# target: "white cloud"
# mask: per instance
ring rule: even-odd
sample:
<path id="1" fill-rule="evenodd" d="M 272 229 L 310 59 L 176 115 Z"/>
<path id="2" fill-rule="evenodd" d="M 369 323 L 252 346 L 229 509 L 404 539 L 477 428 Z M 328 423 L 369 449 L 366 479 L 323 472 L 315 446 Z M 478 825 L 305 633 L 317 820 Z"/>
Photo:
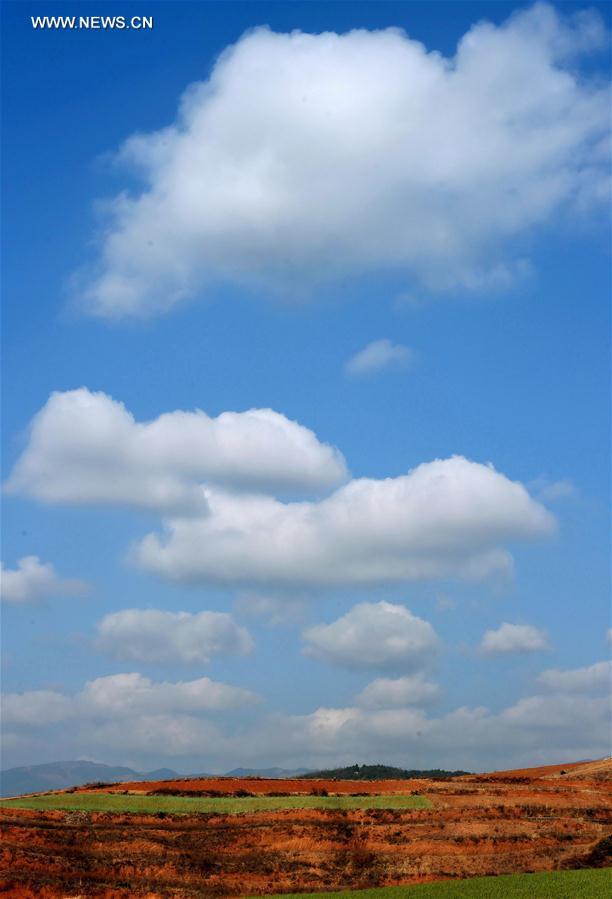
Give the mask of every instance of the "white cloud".
<path id="1" fill-rule="evenodd" d="M 469 770 L 481 770 L 602 756 L 608 751 L 610 708 L 606 700 L 587 698 L 582 704 L 566 696 L 537 696 L 526 698 L 496 714 L 484 708 L 460 708 L 438 717 L 430 717 L 418 708 L 371 709 L 322 707 L 304 716 L 280 716 L 265 722 L 251 733 L 239 757 L 249 763 L 265 758 L 289 766 L 303 764 L 314 767 L 354 762 L 355 747 L 359 747 L 359 759 L 403 766 L 461 768 Z M 236 753 L 230 742 L 225 751 Z"/>
<path id="2" fill-rule="evenodd" d="M 182 715 L 222 712 L 252 706 L 260 700 L 251 691 L 214 681 L 206 677 L 184 682 L 156 682 L 138 673 L 123 673 L 96 678 L 86 683 L 81 692 L 71 695 L 49 690 L 31 691 L 2 695 L 3 726 L 41 727 L 65 722 L 72 719 L 83 722 L 110 720 L 121 720 L 120 726 L 125 730 L 125 718 L 131 719 L 135 716 Z"/>
<path id="3" fill-rule="evenodd" d="M 438 646 L 438 639 L 431 624 L 413 614 L 403 606 L 384 602 L 374 603 L 361 603 L 354 606 L 349 612 L 330 624 L 320 624 L 307 629 L 303 634 L 306 645 L 304 653 L 315 658 L 352 669 L 374 669 L 396 671 L 409 671 L 424 666 Z"/>
<path id="4" fill-rule="evenodd" d="M 96 717 L 169 714 L 215 712 L 252 705 L 258 701 L 256 695 L 250 691 L 214 681 L 206 677 L 184 682 L 155 682 L 137 673 L 128 673 L 101 677 L 87 683 L 75 700 L 86 714 Z"/>
<path id="5" fill-rule="evenodd" d="M 379 678 L 369 683 L 358 695 L 355 699 L 357 706 L 368 708 L 388 708 L 427 704 L 437 699 L 441 693 L 438 685 L 425 680 L 421 674 L 409 676 L 405 676 L 395 679 Z"/>
<path id="6" fill-rule="evenodd" d="M 452 59 L 430 50 L 395 27 L 380 31 L 275 34 L 263 27 L 249 32 L 219 56 L 208 81 L 193 84 L 182 97 L 176 122 L 158 132 L 131 136 L 122 147 L 118 158 L 133 168 L 144 184 L 140 193 L 121 192 L 108 206 L 109 216 L 96 266 L 79 278 L 82 303 L 95 314 L 111 317 L 155 314 L 226 279 L 279 290 L 286 296 L 298 283 L 305 290 L 320 281 L 392 268 L 434 290 L 460 286 L 479 289 L 507 283 L 526 262 L 513 249 L 513 240 L 550 222 L 569 204 L 582 208 L 607 196 L 608 160 L 601 148 L 610 127 L 607 90 L 576 73 L 576 56 L 591 53 L 604 42 L 604 30 L 595 12 L 563 17 L 543 3 L 516 14 L 500 27 L 484 22 L 474 25 L 462 38 Z"/>
<path id="7" fill-rule="evenodd" d="M 478 770 L 552 762 L 564 762 L 587 757 L 600 757 L 609 751 L 610 706 L 608 699 L 584 697 L 579 703 L 574 696 L 554 695 L 527 697 L 496 714 L 487 709 L 461 707 L 438 717 L 430 717 L 420 708 L 320 708 L 308 715 L 289 717 L 273 721 L 273 739 L 263 728 L 249 739 L 249 748 L 256 758 L 276 751 L 275 762 L 318 766 L 354 762 L 354 747 L 359 747 L 360 759 L 404 766 L 459 768 Z"/>
<path id="8" fill-rule="evenodd" d="M 140 714 L 126 727 L 126 721 L 111 719 L 93 723 L 86 734 L 79 734 L 76 739 L 86 746 L 97 747 L 107 758 L 110 751 L 123 761 L 127 753 L 135 753 L 142 757 L 151 758 L 151 754 L 161 751 L 166 759 L 172 760 L 187 756 L 197 756 L 195 763 L 201 767 L 200 759 L 214 755 L 223 761 L 223 754 L 226 744 L 223 734 L 214 722 L 183 714 L 157 714 L 153 711 L 147 714 Z"/>
<path id="9" fill-rule="evenodd" d="M 185 664 L 208 664 L 212 657 L 219 655 L 242 655 L 253 650 L 253 641 L 246 628 L 238 626 L 230 614 L 208 611 L 192 614 L 185 612 L 172 612 L 149 609 L 128 609 L 108 614 L 98 624 L 97 647 L 121 659 L 155 663 L 175 662 Z"/>
<path id="10" fill-rule="evenodd" d="M 19 604 L 25 604 L 43 600 L 54 597 L 73 596 L 82 596 L 88 592 L 90 588 L 89 584 L 83 580 L 73 579 L 67 579 L 59 577 L 51 563 L 42 563 L 36 555 L 24 557 L 18 561 L 17 569 L 12 570 L 6 568 L 0 562 L 0 597 L 3 602 Z"/>
<path id="11" fill-rule="evenodd" d="M 344 461 L 338 450 L 319 442 L 312 431 L 269 409 L 253 409 L 243 413 L 227 412 L 210 419 L 203 411 L 166 413 L 149 422 L 136 422 L 125 406 L 103 393 L 80 389 L 52 395 L 30 424 L 29 441 L 6 484 L 8 492 L 25 494 L 49 503 L 129 505 L 166 512 L 205 512 L 206 505 L 201 482 L 212 482 L 235 489 L 318 492 L 335 486 L 347 476 Z"/>
<path id="12" fill-rule="evenodd" d="M 400 344 L 393 344 L 389 339 L 380 339 L 372 342 L 346 362 L 345 369 L 347 373 L 354 376 L 367 375 L 388 368 L 405 368 L 412 360 L 414 355 L 412 349 Z"/>
<path id="13" fill-rule="evenodd" d="M 183 769 L 227 770 L 235 765 L 313 767 L 352 763 L 357 746 L 361 760 L 417 767 L 441 767 L 480 770 L 596 758 L 609 753 L 610 697 L 558 692 L 524 697 L 497 713 L 484 708 L 461 707 L 440 716 L 430 716 L 419 707 L 383 707 L 377 703 L 350 707 L 321 707 L 305 715 L 263 714 L 253 719 L 247 713 L 256 700 L 252 693 L 202 679 L 186 683 L 155 683 L 137 674 L 98 678 L 73 697 L 47 691 L 33 691 L 4 699 L 3 739 L 17 765 L 38 761 L 43 738 L 49 754 L 59 758 L 68 753 L 149 768 L 180 758 Z M 235 716 L 217 715 L 232 707 L 238 712 Z"/>
<path id="14" fill-rule="evenodd" d="M 503 711 L 499 716 L 500 721 L 505 725 L 527 729 L 533 728 L 539 730 L 541 734 L 572 731 L 579 737 L 581 727 L 592 727 L 592 732 L 585 731 L 590 739 L 594 739 L 596 731 L 603 735 L 606 721 L 609 717 L 609 698 L 584 697 L 579 700 L 574 696 L 555 694 L 551 696 L 536 695 L 519 700 L 515 705 Z"/>
<path id="15" fill-rule="evenodd" d="M 175 758 L 187 754 L 202 756 L 207 753 L 224 753 L 225 739 L 215 720 L 237 712 L 243 715 L 248 708 L 258 704 L 260 698 L 251 691 L 203 678 L 185 682 L 154 682 L 136 672 L 101 677 L 87 683 L 81 691 L 72 695 L 51 691 L 30 691 L 18 694 L 4 694 L 2 698 L 3 743 L 7 752 L 13 748 L 22 764 L 23 753 L 33 749 L 36 761 L 40 758 L 40 747 L 44 736 L 45 745 L 60 756 L 71 753 L 80 757 L 109 758 L 109 753 L 125 763 L 127 754 L 135 753 L 145 757 L 155 755 L 161 758 Z M 36 733 L 33 742 L 27 736 Z"/>
<path id="16" fill-rule="evenodd" d="M 522 625 L 503 623 L 495 630 L 488 630 L 484 635 L 481 642 L 481 650 L 486 654 L 524 653 L 542 650 L 548 648 L 548 639 L 546 634 L 541 630 L 529 625 Z"/>
<path id="17" fill-rule="evenodd" d="M 206 516 L 169 519 L 164 535 L 148 534 L 134 549 L 133 557 L 142 567 L 167 579 L 196 583 L 254 584 L 296 587 L 368 584 L 448 577 L 481 578 L 509 570 L 513 561 L 503 546 L 507 541 L 530 541 L 554 532 L 554 517 L 530 497 L 523 484 L 511 481 L 491 467 L 455 457 L 420 465 L 405 476 L 383 480 L 355 479 L 322 501 L 286 503 L 262 496 L 239 496 L 210 488 L 204 491 L 210 513 Z"/>
<path id="18" fill-rule="evenodd" d="M 573 693 L 592 692 L 602 690 L 609 691 L 611 686 L 612 670 L 612 661 L 602 661 L 587 667 L 566 670 L 550 669 L 541 673 L 538 678 L 538 682 L 546 688 L 562 692 Z"/>
<path id="19" fill-rule="evenodd" d="M 42 727 L 62 722 L 70 718 L 75 711 L 70 698 L 56 691 L 50 690 L 35 690 L 19 694 L 15 693 L 2 694 L 2 718 L 3 728 L 14 726 L 37 727 Z"/>

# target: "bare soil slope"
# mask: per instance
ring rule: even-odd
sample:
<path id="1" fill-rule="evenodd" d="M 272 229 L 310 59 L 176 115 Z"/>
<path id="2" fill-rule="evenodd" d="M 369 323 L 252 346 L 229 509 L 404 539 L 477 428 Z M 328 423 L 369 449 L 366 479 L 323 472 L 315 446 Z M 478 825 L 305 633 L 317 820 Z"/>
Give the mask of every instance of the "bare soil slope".
<path id="1" fill-rule="evenodd" d="M 484 777 L 488 780 L 500 780 L 515 779 L 521 777 L 526 778 L 532 781 L 542 778 L 564 775 L 578 776 L 584 771 L 588 771 L 591 766 L 596 766 L 597 770 L 602 769 L 612 771 L 612 759 L 594 761 L 588 761 L 566 764 L 559 764 L 518 769 L 513 769 L 489 772 L 478 774 L 463 775 L 455 780 L 469 781 L 481 781 Z"/>
<path id="2" fill-rule="evenodd" d="M 140 782 L 126 782 L 104 787 L 105 791 L 121 792 L 126 790 L 137 794 L 148 794 L 162 791 L 182 795 L 234 795 L 241 792 L 250 793 L 254 795 L 310 795 L 326 789 L 328 793 L 341 795 L 362 794 L 371 795 L 403 793 L 410 792 L 423 784 L 423 780 L 384 780 L 380 781 L 291 779 L 273 779 L 253 777 L 241 778 L 212 778 L 205 778 Z M 85 786 L 78 788 L 79 793 L 93 788 Z"/>
<path id="3" fill-rule="evenodd" d="M 451 781 L 379 782 L 320 782 L 219 779 L 191 782 L 195 789 L 232 793 L 245 789 L 252 793 L 327 790 L 331 792 L 411 792 L 416 788 L 431 800 L 433 808 L 417 810 L 335 810 L 293 809 L 237 815 L 139 815 L 25 810 L 12 806 L 0 806 L 0 823 L 2 827 L 0 895 L 36 899 L 77 896 L 116 899 L 131 897 L 233 897 L 415 883 L 446 878 L 609 865 L 612 841 L 611 782 L 597 778 L 552 777 L 538 769 L 533 778 L 526 771 Z M 171 782 L 120 784 L 118 790 L 169 790 Z M 187 783 L 178 780 L 176 789 L 184 792 Z"/>

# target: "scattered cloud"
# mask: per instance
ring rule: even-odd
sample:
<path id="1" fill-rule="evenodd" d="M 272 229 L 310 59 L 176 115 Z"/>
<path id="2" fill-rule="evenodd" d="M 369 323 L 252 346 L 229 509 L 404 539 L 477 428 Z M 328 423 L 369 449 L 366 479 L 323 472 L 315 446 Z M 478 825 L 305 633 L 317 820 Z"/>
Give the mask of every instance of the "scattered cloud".
<path id="1" fill-rule="evenodd" d="M 404 476 L 382 480 L 355 479 L 321 501 L 284 503 L 270 497 L 240 496 L 211 488 L 204 489 L 209 514 L 204 517 L 171 518 L 162 536 L 151 532 L 134 548 L 133 557 L 143 568 L 169 580 L 197 583 L 245 584 L 295 588 L 372 584 L 450 577 L 481 578 L 511 571 L 512 559 L 502 545 L 507 541 L 531 541 L 554 533 L 555 520 L 545 508 L 531 498 L 522 484 L 511 481 L 491 467 L 456 457 L 420 465 Z"/>
<path id="2" fill-rule="evenodd" d="M 114 755 L 118 759 L 139 757 L 144 759 L 157 757 L 159 750 L 152 747 L 162 747 L 165 758 L 174 763 L 188 755 L 192 757 L 191 770 L 195 764 L 200 770 L 202 757 L 209 758 L 213 755 L 222 760 L 222 754 L 227 742 L 217 723 L 191 715 L 174 713 L 162 714 L 153 712 L 141 714 L 126 727 L 126 721 L 115 718 L 97 720 L 90 724 L 87 732 L 77 731 L 67 748 L 73 751 L 75 744 L 95 748 L 99 756 L 101 752 L 107 757 Z M 141 767 L 151 767 L 145 763 Z"/>
<path id="3" fill-rule="evenodd" d="M 55 758 L 70 753 L 149 768 L 179 760 L 182 768 L 224 770 L 236 765 L 322 766 L 352 763 L 357 745 L 361 760 L 391 764 L 483 770 L 601 757 L 609 753 L 610 697 L 558 692 L 527 696 L 496 713 L 484 708 L 461 707 L 434 717 L 417 706 L 383 707 L 377 704 L 346 707 L 322 707 L 303 715 L 261 714 L 251 721 L 244 712 L 257 701 L 251 692 L 212 683 L 205 678 L 183 684 L 156 684 L 136 674 L 98 678 L 73 697 L 39 690 L 4 699 L 3 738 L 17 765 L 37 761 L 42 738 Z M 237 711 L 233 717 L 224 713 L 229 704 Z"/>
<path id="4" fill-rule="evenodd" d="M 457 606 L 457 601 L 445 594 L 439 594 L 436 598 L 436 608 L 440 611 L 450 611 L 454 610 Z"/>
<path id="5" fill-rule="evenodd" d="M 59 578 L 52 563 L 42 563 L 38 556 L 33 555 L 24 557 L 18 561 L 16 569 L 8 569 L 0 562 L 0 597 L 3 602 L 18 604 L 27 604 L 55 597 L 75 596 L 80 597 L 89 592 L 90 586 L 85 580 Z"/>
<path id="6" fill-rule="evenodd" d="M 345 365 L 345 370 L 349 375 L 356 376 L 368 375 L 389 368 L 404 368 L 415 358 L 412 350 L 406 346 L 399 344 L 393 344 L 389 339 L 379 339 L 371 342 L 363 349 L 354 355 Z"/>
<path id="7" fill-rule="evenodd" d="M 488 630 L 484 635 L 481 642 L 481 649 L 483 653 L 490 655 L 513 653 L 527 653 L 547 649 L 549 645 L 546 633 L 532 626 L 503 623 L 495 630 Z"/>
<path id="8" fill-rule="evenodd" d="M 349 612 L 330 624 L 319 624 L 304 631 L 303 635 L 306 645 L 304 653 L 314 658 L 351 669 L 372 669 L 396 671 L 410 671 L 424 666 L 438 646 L 438 639 L 431 624 L 413 614 L 404 606 L 383 602 L 374 603 L 361 603 L 354 606 Z"/>
<path id="9" fill-rule="evenodd" d="M 105 719 L 119 720 L 125 730 L 125 719 L 143 715 L 183 715 L 219 712 L 247 707 L 259 702 L 258 697 L 251 691 L 214 681 L 206 677 L 184 682 L 156 682 L 138 673 L 123 673 L 98 678 L 88 682 L 79 693 L 71 695 L 49 690 L 31 691 L 2 695 L 3 726 L 24 726 L 35 728 L 66 722 L 72 719 L 82 722 Z"/>
<path id="10" fill-rule="evenodd" d="M 600 147 L 610 127 L 607 90 L 577 72 L 577 58 L 602 48 L 605 32 L 597 12 L 565 17 L 541 2 L 498 26 L 481 20 L 462 37 L 453 58 L 446 58 L 395 28 L 377 31 L 355 30 L 342 34 L 275 33 L 264 27 L 251 30 L 220 55 L 207 81 L 191 85 L 181 99 L 176 122 L 157 132 L 132 135 L 121 148 L 117 157 L 143 180 L 140 193 L 121 192 L 107 207 L 109 216 L 95 266 L 76 279 L 83 306 L 95 314 L 108 317 L 156 314 L 227 279 L 287 294 L 295 283 L 311 287 L 322 281 L 391 268 L 431 290 L 463 287 L 476 290 L 510 282 L 525 263 L 512 247 L 515 239 L 552 221 L 567 205 L 582 208 L 607 197 L 608 162 Z"/>
<path id="11" fill-rule="evenodd" d="M 145 714 L 190 713 L 215 712 L 241 708 L 259 702 L 258 697 L 251 691 L 214 681 L 206 677 L 184 682 L 156 682 L 138 673 L 127 673 L 101 677 L 87 683 L 75 700 L 87 715 L 129 716 Z"/>
<path id="12" fill-rule="evenodd" d="M 555 481 L 551 481 L 545 478 L 539 478 L 529 483 L 529 489 L 541 502 L 552 502 L 576 496 L 577 490 L 572 481 L 566 478 Z"/>
<path id="13" fill-rule="evenodd" d="M 205 611 L 193 614 L 185 612 L 172 612 L 150 609 L 127 609 L 106 615 L 98 624 L 97 648 L 120 659 L 152 663 L 208 664 L 214 656 L 243 655 L 252 651 L 254 645 L 251 636 L 245 628 L 238 625 L 228 613 Z"/>
<path id="14" fill-rule="evenodd" d="M 543 672 L 539 675 L 538 682 L 542 686 L 552 690 L 568 693 L 587 693 L 602 690 L 610 692 L 612 673 L 612 661 L 602 661 L 587 667 L 563 670 L 557 669 L 550 669 Z"/>
<path id="15" fill-rule="evenodd" d="M 240 594 L 233 605 L 237 614 L 249 618 L 260 618 L 266 620 L 269 625 L 277 626 L 299 621 L 303 619 L 306 612 L 306 600 L 289 594 L 248 592 Z"/>
<path id="16" fill-rule="evenodd" d="M 271 409 L 253 409 L 243 413 L 225 412 L 213 419 L 200 410 L 168 412 L 149 422 L 137 422 L 125 406 L 103 393 L 83 389 L 54 393 L 30 423 L 28 443 L 4 487 L 8 492 L 27 495 L 47 503 L 124 505 L 166 513 L 206 513 L 206 502 L 201 482 L 216 483 L 235 490 L 321 492 L 335 486 L 347 477 L 345 462 L 338 450 L 319 442 L 313 432 Z"/>
<path id="17" fill-rule="evenodd" d="M 426 681 L 421 674 L 406 676 L 395 679 L 379 678 L 369 683 L 358 695 L 355 700 L 357 706 L 368 708 L 389 708 L 428 704 L 436 700 L 440 694 L 440 688 L 437 684 Z"/>

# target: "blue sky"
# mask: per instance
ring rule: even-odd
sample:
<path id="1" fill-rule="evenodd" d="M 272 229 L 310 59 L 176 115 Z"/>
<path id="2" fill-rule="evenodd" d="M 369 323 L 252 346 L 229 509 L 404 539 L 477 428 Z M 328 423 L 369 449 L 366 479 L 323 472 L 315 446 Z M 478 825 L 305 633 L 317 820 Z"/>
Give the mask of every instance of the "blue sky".
<path id="1" fill-rule="evenodd" d="M 104 14 L 155 15 L 151 32 L 32 30 L 30 15 L 99 14 L 90 4 L 4 4 L 3 476 L 9 485 L 3 508 L 3 595 L 4 766 L 73 757 L 181 770 L 366 761 L 481 768 L 606 753 L 605 659 L 609 653 L 609 362 L 610 226 L 606 199 L 609 6 L 565 3 L 533 9 L 505 3 L 226 3 L 104 4 Z M 221 414 L 268 408 L 283 416 L 263 438 L 267 457 L 292 465 L 292 484 L 258 486 L 249 418 L 236 419 L 232 453 L 197 443 L 178 417 L 145 448 L 110 398 L 143 423 L 180 410 Z M 204 485 L 215 512 L 194 513 L 150 501 L 152 491 L 175 480 L 192 492 Z M 352 374 L 348 361 L 381 339 L 391 348 Z M 212 75 L 212 88 L 192 92 L 185 116 L 170 133 L 184 90 Z M 365 504 L 353 507 L 344 488 L 367 477 Z M 341 451 L 347 467 L 331 475 L 326 444 Z M 241 533 L 235 548 L 216 538 L 229 520 Z M 80 387 L 85 406 L 46 405 L 54 391 L 69 405 Z M 46 406 L 38 443 L 27 425 Z M 506 628 L 486 653 L 481 640 L 506 622 Z M 464 466 L 426 467 L 458 455 L 471 461 Z M 275 496 L 280 528 L 262 517 Z M 102 639 L 99 622 L 111 615 L 114 638 Z M 161 617 L 126 616 L 124 610 L 155 610 Z M 197 699 L 186 704 L 180 685 L 189 682 Z M 376 704 L 358 697 L 376 682 Z M 304 523 L 291 500 L 309 503 Z M 149 534 L 159 540 L 147 554 L 141 541 Z M 19 561 L 36 555 L 27 575 Z"/>

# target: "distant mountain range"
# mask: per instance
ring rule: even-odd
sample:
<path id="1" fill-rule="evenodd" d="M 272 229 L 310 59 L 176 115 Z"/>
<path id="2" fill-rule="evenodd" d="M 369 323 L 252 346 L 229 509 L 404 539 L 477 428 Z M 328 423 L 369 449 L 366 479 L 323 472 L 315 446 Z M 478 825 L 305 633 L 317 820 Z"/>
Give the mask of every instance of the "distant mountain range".
<path id="1" fill-rule="evenodd" d="M 27 793 L 64 789 L 97 781 L 107 783 L 122 781 L 134 781 L 163 780 L 214 776 L 207 773 L 201 773 L 190 775 L 181 775 L 171 769 L 165 768 L 147 772 L 139 772 L 127 767 L 109 765 L 81 760 L 75 760 L 12 768 L 0 772 L 0 796 L 4 797 L 21 795 Z M 274 778 L 285 778 L 303 776 L 309 769 L 290 770 L 281 768 L 255 769 L 238 768 L 230 772 L 225 776 L 240 777 L 256 776 Z"/>
<path id="2" fill-rule="evenodd" d="M 139 781 L 202 778 L 216 776 L 205 772 L 194 774 L 182 775 L 171 769 L 165 768 L 147 772 L 139 772 L 128 767 L 114 766 L 82 760 L 76 760 L 13 768 L 0 772 L 0 796 L 5 797 L 30 793 L 64 789 L 93 782 L 110 783 L 124 781 Z M 290 769 L 275 767 L 261 769 L 253 768 L 236 768 L 223 775 L 236 778 L 255 777 L 284 779 L 289 778 L 309 778 L 363 780 L 427 778 L 443 778 L 468 773 L 463 771 L 449 771 L 438 769 L 424 771 L 404 769 L 381 765 L 355 765 L 320 771 L 304 768 Z"/>
<path id="3" fill-rule="evenodd" d="M 96 781 L 112 782 L 128 780 L 159 780 L 180 777 L 174 770 L 164 768 L 149 772 L 138 772 L 128 767 L 114 766 L 82 760 L 75 760 L 12 768 L 0 772 L 0 796 L 14 796 L 28 793 L 62 789 Z"/>

